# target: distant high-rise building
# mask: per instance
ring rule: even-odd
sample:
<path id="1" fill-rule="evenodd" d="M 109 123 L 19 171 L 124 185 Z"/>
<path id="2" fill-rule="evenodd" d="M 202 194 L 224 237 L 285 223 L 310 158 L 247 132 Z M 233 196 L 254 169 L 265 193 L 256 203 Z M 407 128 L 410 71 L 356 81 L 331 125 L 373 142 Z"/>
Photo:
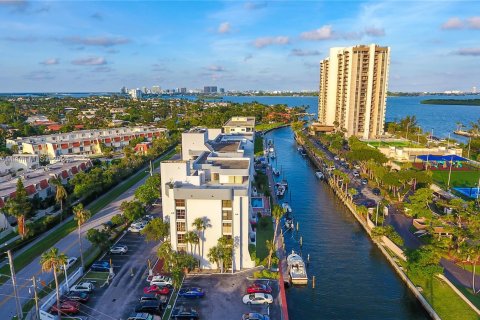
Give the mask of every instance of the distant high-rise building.
<path id="1" fill-rule="evenodd" d="M 127 92 L 127 88 L 124 86 L 123 86 L 120 91 L 121 94 L 126 94 Z"/>
<path id="2" fill-rule="evenodd" d="M 204 93 L 217 93 L 217 86 L 205 86 L 204 89 Z"/>
<path id="3" fill-rule="evenodd" d="M 160 94 L 161 92 L 161 87 L 159 86 L 152 86 L 151 91 L 154 94 Z"/>
<path id="4" fill-rule="evenodd" d="M 334 126 L 339 130 L 343 130 L 347 137 L 354 135 L 365 139 L 375 138 L 384 134 L 384 129 L 389 66 L 390 48 L 373 44 L 369 45 L 360 45 L 352 47 L 338 48 L 331 48 L 329 57 L 320 62 L 320 81 L 318 117 L 320 124 Z"/>
<path id="5" fill-rule="evenodd" d="M 472 93 L 476 94 L 477 93 L 477 89 L 476 86 L 473 86 L 472 89 Z"/>
<path id="6" fill-rule="evenodd" d="M 142 99 L 142 92 L 141 90 L 137 88 L 138 89 L 133 89 L 129 90 L 129 94 L 132 99 L 136 99 L 137 100 Z"/>
<path id="7" fill-rule="evenodd" d="M 187 92 L 187 88 L 180 88 L 180 93 L 182 94 L 186 94 Z"/>
<path id="8" fill-rule="evenodd" d="M 219 92 L 223 94 L 224 92 L 225 94 L 225 89 L 224 88 L 220 88 L 219 91 Z"/>

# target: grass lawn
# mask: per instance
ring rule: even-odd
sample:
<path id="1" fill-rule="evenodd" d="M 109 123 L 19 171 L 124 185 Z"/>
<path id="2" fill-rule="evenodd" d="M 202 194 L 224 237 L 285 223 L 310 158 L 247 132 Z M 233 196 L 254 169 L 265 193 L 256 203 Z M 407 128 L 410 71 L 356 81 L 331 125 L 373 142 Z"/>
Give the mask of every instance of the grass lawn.
<path id="1" fill-rule="evenodd" d="M 59 227 L 55 232 L 49 234 L 41 241 L 31 247 L 18 256 L 14 258 L 14 265 L 17 272 L 27 265 L 36 257 L 55 245 L 60 240 L 76 229 L 77 226 L 76 221 L 72 220 Z M 87 207 L 93 215 L 97 213 L 115 199 L 143 178 L 148 174 L 145 170 L 141 170 L 132 176 L 122 184 L 118 185 L 105 194 L 100 198 Z M 168 153 L 157 160 L 156 163 L 169 158 L 175 154 L 175 150 L 173 150 Z M 9 274 L 9 269 L 8 265 L 6 265 L 0 269 L 0 274 Z M 6 278 L 0 278 L 0 284 L 3 284 L 6 280 Z"/>
<path id="2" fill-rule="evenodd" d="M 410 279 L 418 286 L 421 286 L 423 290 L 422 294 L 427 300 L 441 318 L 445 320 L 458 320 L 479 319 L 479 316 L 443 281 L 435 277 L 431 280 L 409 275 Z"/>
<path id="3" fill-rule="evenodd" d="M 109 272 L 97 272 L 89 271 L 84 275 L 83 280 L 88 281 L 96 282 L 97 286 L 100 287 L 107 279 L 109 275 Z"/>
<path id="4" fill-rule="evenodd" d="M 0 240 L 0 244 L 4 243 L 18 235 L 15 231 L 12 230 L 11 232 L 2 238 Z"/>
<path id="5" fill-rule="evenodd" d="M 466 288 L 460 285 L 458 285 L 452 282 L 457 288 L 459 291 L 463 293 L 468 300 L 473 303 L 476 307 L 480 309 L 480 294 L 478 294 L 474 295 L 472 290 L 468 288 Z"/>
<path id="6" fill-rule="evenodd" d="M 409 147 L 418 148 L 422 147 L 421 145 L 410 142 L 404 141 L 394 141 L 390 142 L 386 141 L 367 141 L 367 143 L 374 147 L 380 147 L 380 146 L 384 147 L 388 146 L 399 147 Z"/>
<path id="7" fill-rule="evenodd" d="M 271 217 L 263 217 L 257 222 L 256 235 L 256 257 L 263 261 L 267 257 L 269 252 L 266 247 L 266 240 L 273 240 L 273 234 L 274 230 L 273 223 Z"/>
<path id="8" fill-rule="evenodd" d="M 279 123 L 269 123 L 259 124 L 255 126 L 255 131 L 265 131 L 273 129 L 281 126 L 285 124 L 286 123 L 277 122 Z"/>
<path id="9" fill-rule="evenodd" d="M 260 156 L 263 155 L 263 137 L 259 136 L 256 136 L 255 139 L 254 148 L 254 152 L 256 156 Z"/>
<path id="10" fill-rule="evenodd" d="M 450 187 L 473 187 L 477 186 L 479 179 L 480 175 L 480 171 L 476 170 L 470 171 L 452 171 L 451 176 Z M 442 186 L 446 188 L 448 180 L 449 171 L 433 171 L 433 180 Z"/>

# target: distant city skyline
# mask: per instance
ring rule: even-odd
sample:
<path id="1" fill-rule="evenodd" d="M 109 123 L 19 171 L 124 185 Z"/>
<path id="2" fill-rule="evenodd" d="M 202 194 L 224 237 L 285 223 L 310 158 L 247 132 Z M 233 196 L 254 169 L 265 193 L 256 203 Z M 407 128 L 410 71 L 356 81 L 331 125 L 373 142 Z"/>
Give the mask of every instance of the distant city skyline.
<path id="1" fill-rule="evenodd" d="M 389 91 L 467 91 L 480 86 L 480 47 L 477 40 L 480 36 L 480 3 L 473 1 L 386 1 L 271 1 L 180 1 L 139 1 L 56 2 L 0 0 L 0 92 L 46 92 L 119 91 L 120 87 L 137 88 L 159 86 L 163 88 L 202 88 L 213 85 L 226 90 L 318 90 L 320 60 L 327 57 L 329 48 L 373 43 L 391 47 Z"/>

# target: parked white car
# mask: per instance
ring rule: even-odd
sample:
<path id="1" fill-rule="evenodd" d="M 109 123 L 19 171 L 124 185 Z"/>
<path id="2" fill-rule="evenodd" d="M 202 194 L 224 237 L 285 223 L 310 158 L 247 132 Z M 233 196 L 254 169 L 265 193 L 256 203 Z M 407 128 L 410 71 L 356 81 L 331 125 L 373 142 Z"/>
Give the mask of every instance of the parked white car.
<path id="1" fill-rule="evenodd" d="M 90 293 L 94 291 L 95 287 L 93 283 L 89 282 L 82 282 L 70 288 L 70 291 L 77 292 L 83 292 Z"/>
<path id="2" fill-rule="evenodd" d="M 140 233 L 145 227 L 145 225 L 131 225 L 128 229 L 128 231 L 136 233 Z"/>
<path id="3" fill-rule="evenodd" d="M 150 281 L 150 285 L 156 285 L 160 287 L 164 287 L 166 286 L 171 287 L 173 284 L 173 282 L 171 278 L 166 276 L 158 275 L 159 276 L 154 276 Z"/>
<path id="4" fill-rule="evenodd" d="M 123 254 L 127 253 L 128 249 L 129 248 L 125 245 L 115 245 L 110 248 L 110 253 L 115 254 Z"/>
<path id="5" fill-rule="evenodd" d="M 68 257 L 66 262 L 65 265 L 65 266 L 67 270 L 76 263 L 77 259 L 76 257 Z M 60 269 L 64 270 L 64 266 L 62 266 L 64 265 L 60 266 Z"/>
<path id="6" fill-rule="evenodd" d="M 263 293 L 257 293 L 253 294 L 248 294 L 244 296 L 242 300 L 244 304 L 269 304 L 273 303 L 273 299 L 272 295 Z"/>

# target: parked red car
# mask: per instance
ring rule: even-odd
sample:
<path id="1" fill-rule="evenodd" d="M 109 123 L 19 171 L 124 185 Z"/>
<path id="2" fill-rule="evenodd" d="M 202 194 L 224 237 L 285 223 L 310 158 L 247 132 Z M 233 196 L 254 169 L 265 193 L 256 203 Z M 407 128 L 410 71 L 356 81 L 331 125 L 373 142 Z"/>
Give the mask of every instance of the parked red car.
<path id="1" fill-rule="evenodd" d="M 144 288 L 143 291 L 145 294 L 153 294 L 164 295 L 168 295 L 170 290 L 168 287 L 160 287 L 156 285 L 152 285 Z"/>
<path id="2" fill-rule="evenodd" d="M 270 294 L 272 293 L 272 289 L 270 286 L 263 284 L 258 283 L 254 283 L 247 288 L 247 292 L 248 294 L 259 293 L 265 293 Z"/>
<path id="3" fill-rule="evenodd" d="M 75 314 L 79 312 L 80 303 L 76 301 L 64 301 L 60 303 L 60 312 L 62 313 L 71 314 Z M 56 303 L 52 306 L 50 313 L 58 313 L 58 311 Z"/>

